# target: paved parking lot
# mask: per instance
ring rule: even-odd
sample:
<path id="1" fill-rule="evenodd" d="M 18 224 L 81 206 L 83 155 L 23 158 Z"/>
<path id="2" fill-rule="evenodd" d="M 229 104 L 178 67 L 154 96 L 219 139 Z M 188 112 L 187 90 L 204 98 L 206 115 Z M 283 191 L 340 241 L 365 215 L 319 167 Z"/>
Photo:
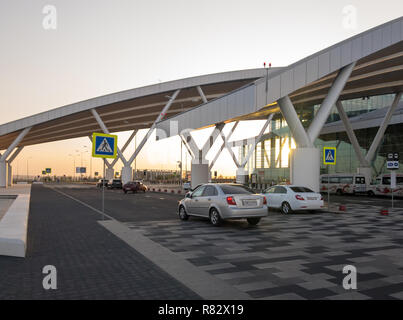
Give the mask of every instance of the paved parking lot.
<path id="1" fill-rule="evenodd" d="M 252 299 L 403 299 L 403 203 L 401 199 L 395 202 L 396 209 L 387 216 L 379 215 L 380 208 L 390 207 L 390 199 L 346 196 L 332 197 L 331 203 L 336 209 L 338 204 L 345 204 L 348 212 L 338 214 L 325 212 L 283 215 L 274 210 L 257 226 L 252 227 L 243 221 L 231 221 L 218 228 L 214 227 L 206 220 L 194 218 L 184 222 L 179 220 L 176 213 L 177 202 L 182 196 L 163 193 L 125 194 L 120 190 L 106 190 L 105 195 L 106 213 L 129 228 L 173 253 L 173 261 L 164 261 L 179 266 L 181 260 L 189 263 L 198 270 L 223 283 Z M 61 186 L 52 189 L 40 186 L 34 186 L 31 201 L 28 258 L 24 260 L 0 257 L 0 268 L 5 271 L 0 274 L 0 298 L 98 298 L 167 299 L 200 298 L 197 294 L 169 274 L 165 273 L 162 266 L 153 263 L 97 223 L 100 219 L 101 191 L 93 187 Z M 62 265 L 61 273 L 64 289 L 52 294 L 43 291 L 41 284 L 41 266 L 52 263 Z M 342 286 L 343 275 L 342 270 L 345 265 L 354 265 L 358 272 L 358 290 L 346 291 Z"/>
<path id="2" fill-rule="evenodd" d="M 275 299 L 403 299 L 403 212 L 396 212 L 388 216 L 379 216 L 378 207 L 351 204 L 348 213 L 338 214 L 324 212 L 315 214 L 293 214 L 285 216 L 274 212 L 257 227 L 250 227 L 246 222 L 229 222 L 218 228 L 212 227 L 207 221 L 195 218 L 185 222 L 179 221 L 161 221 L 154 224 L 129 224 L 130 227 L 141 230 L 145 236 L 179 254 L 195 265 L 246 293 L 252 298 Z M 345 265 L 354 265 L 358 272 L 358 290 L 348 291 L 342 288 L 343 275 L 342 270 Z"/>

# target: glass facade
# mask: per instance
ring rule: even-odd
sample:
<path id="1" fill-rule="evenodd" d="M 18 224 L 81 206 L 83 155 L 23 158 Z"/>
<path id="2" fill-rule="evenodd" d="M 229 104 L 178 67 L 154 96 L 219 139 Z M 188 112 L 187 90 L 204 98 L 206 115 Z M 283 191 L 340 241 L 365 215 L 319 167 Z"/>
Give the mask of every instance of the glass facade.
<path id="1" fill-rule="evenodd" d="M 257 144 L 254 151 L 245 168 L 251 174 L 256 174 L 258 183 L 268 184 L 289 181 L 290 177 L 290 153 L 296 146 L 286 122 L 279 113 L 271 122 L 271 131 L 270 138 Z M 337 162 L 335 166 L 324 166 L 321 158 L 321 173 L 326 173 L 328 169 L 330 173 L 351 173 L 356 172 L 359 165 L 358 159 L 345 131 L 322 135 L 315 141 L 315 146 L 321 150 L 325 146 L 337 148 Z M 386 167 L 386 156 L 388 152 L 403 150 L 403 124 L 388 125 L 381 145 L 377 151 L 376 157 L 372 164 L 374 176 L 387 172 Z M 394 98 L 393 94 L 368 97 L 342 101 L 348 117 L 352 117 L 390 106 Z M 379 128 L 377 127 L 354 130 L 361 147 L 361 151 L 365 156 Z M 320 106 L 316 105 L 297 109 L 298 114 L 304 127 L 307 128 Z M 334 106 L 326 123 L 328 123 L 341 120 L 337 110 Z M 250 145 L 239 147 L 239 155 L 243 158 L 248 152 Z M 402 165 L 398 171 L 403 173 Z M 400 157 L 403 158 L 403 152 Z"/>

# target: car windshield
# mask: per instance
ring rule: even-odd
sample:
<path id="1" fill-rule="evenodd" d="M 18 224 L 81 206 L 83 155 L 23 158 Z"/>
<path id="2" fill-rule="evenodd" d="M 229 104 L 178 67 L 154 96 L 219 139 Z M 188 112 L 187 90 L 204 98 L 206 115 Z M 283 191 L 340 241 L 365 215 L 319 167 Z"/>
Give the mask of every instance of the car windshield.
<path id="1" fill-rule="evenodd" d="M 225 195 L 226 194 L 254 194 L 255 192 L 251 189 L 245 186 L 241 185 L 220 185 L 221 188 Z"/>
<path id="2" fill-rule="evenodd" d="M 299 193 L 312 193 L 315 192 L 310 189 L 305 187 L 290 187 L 292 191 Z"/>

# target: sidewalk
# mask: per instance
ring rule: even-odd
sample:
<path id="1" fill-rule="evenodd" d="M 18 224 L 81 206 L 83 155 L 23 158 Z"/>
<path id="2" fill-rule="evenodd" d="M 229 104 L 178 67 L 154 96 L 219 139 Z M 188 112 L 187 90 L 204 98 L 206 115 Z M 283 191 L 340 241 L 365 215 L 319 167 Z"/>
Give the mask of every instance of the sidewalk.
<path id="1" fill-rule="evenodd" d="M 99 216 L 91 210 L 68 198 L 48 188 L 33 185 L 31 196 L 31 209 L 29 219 L 27 258 L 0 257 L 0 299 L 200 299 L 198 296 L 129 246 L 98 224 Z M 42 268 L 47 265 L 54 265 L 57 270 L 57 290 L 44 290 L 42 284 L 43 279 Z"/>

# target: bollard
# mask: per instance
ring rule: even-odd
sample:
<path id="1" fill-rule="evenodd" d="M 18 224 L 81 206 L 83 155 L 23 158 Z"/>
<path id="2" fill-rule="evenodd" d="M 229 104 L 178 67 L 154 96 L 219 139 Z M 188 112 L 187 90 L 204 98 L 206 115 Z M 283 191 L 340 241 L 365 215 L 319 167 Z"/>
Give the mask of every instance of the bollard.
<path id="1" fill-rule="evenodd" d="M 172 193 L 176 192 L 172 189 L 171 192 Z"/>
<path id="2" fill-rule="evenodd" d="M 389 214 L 388 209 L 381 209 L 380 214 L 384 216 L 387 216 Z"/>
<path id="3" fill-rule="evenodd" d="M 181 194 L 182 193 L 181 190 L 178 190 L 178 194 Z"/>
<path id="4" fill-rule="evenodd" d="M 339 207 L 339 211 L 346 212 L 346 206 L 344 205 L 340 205 Z"/>

